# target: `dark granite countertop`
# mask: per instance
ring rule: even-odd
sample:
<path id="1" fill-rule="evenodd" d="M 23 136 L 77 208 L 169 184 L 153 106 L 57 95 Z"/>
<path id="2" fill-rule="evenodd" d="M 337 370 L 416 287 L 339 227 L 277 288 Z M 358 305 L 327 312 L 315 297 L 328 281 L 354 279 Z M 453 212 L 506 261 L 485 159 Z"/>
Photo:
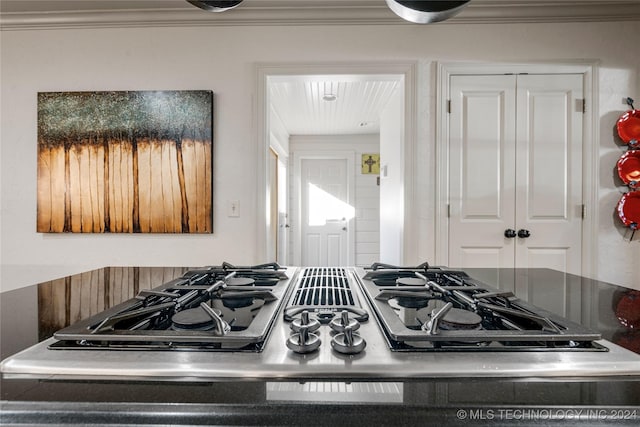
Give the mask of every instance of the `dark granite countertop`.
<path id="1" fill-rule="evenodd" d="M 558 423 L 636 425 L 640 415 L 640 381 L 548 381 L 441 380 L 394 383 L 342 383 L 230 382 L 58 381 L 3 378 L 0 384 L 0 424 L 21 423 L 146 424 L 235 425 L 336 425 L 348 424 L 405 425 L 456 424 L 462 421 L 477 425 L 530 423 L 549 424 Z M 0 347 L 2 359 L 49 337 L 58 329 L 132 297 L 141 289 L 152 288 L 182 274 L 187 268 L 107 267 L 0 294 Z M 470 275 L 491 285 L 513 291 L 518 297 L 598 331 L 606 339 L 640 354 L 640 338 L 638 321 L 639 291 L 548 269 L 466 269 Z"/>

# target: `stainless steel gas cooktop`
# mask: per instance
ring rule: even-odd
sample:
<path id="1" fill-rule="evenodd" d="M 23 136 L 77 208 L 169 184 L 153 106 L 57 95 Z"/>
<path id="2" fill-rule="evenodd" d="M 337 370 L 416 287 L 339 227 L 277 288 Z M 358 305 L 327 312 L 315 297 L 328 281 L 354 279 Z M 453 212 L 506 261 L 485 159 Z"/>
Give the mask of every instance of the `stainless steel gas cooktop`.
<path id="1" fill-rule="evenodd" d="M 132 299 L 57 332 L 53 337 L 2 362 L 2 374 L 9 377 L 64 379 L 77 378 L 169 380 L 287 379 L 394 380 L 456 377 L 585 379 L 640 376 L 640 356 L 604 340 L 594 331 L 522 301 L 510 292 L 500 291 L 474 279 L 462 271 L 430 267 L 427 263 L 414 267 L 398 267 L 377 263 L 367 268 L 328 267 L 286 268 L 273 264 L 239 267 L 226 263 L 222 265 L 189 270 L 183 276 L 154 289 L 141 291 Z"/>

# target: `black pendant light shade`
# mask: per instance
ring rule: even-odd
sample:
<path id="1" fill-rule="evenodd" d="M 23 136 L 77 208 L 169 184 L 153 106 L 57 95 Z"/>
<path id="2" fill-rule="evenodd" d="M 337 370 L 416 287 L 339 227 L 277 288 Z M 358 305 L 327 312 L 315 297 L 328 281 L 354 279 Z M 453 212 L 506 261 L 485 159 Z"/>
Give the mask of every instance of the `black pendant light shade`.
<path id="1" fill-rule="evenodd" d="M 408 21 L 421 24 L 433 23 L 443 21 L 452 17 L 460 12 L 468 4 L 470 0 L 462 1 L 451 1 L 447 0 L 433 1 L 416 1 L 394 0 L 386 0 L 387 4 L 392 11 L 402 18 Z"/>
<path id="2" fill-rule="evenodd" d="M 412 0 L 386 0 L 387 5 L 395 14 L 408 21 L 421 24 L 431 23 L 443 21 L 452 17 L 460 12 L 471 0 L 434 0 L 430 1 Z M 215 12 L 221 12 L 232 9 L 240 5 L 243 0 L 186 0 L 190 3 L 203 10 Z"/>
<path id="3" fill-rule="evenodd" d="M 190 3 L 204 10 L 215 12 L 222 12 L 237 7 L 244 0 L 186 0 Z"/>

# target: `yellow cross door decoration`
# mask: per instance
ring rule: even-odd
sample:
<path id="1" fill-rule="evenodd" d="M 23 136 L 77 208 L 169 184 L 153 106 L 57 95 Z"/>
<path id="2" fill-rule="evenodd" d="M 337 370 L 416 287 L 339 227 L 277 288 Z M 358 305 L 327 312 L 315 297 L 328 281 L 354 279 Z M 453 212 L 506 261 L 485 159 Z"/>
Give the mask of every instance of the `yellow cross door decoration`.
<path id="1" fill-rule="evenodd" d="M 361 171 L 362 174 L 376 174 L 376 175 L 380 173 L 380 154 L 362 154 Z"/>

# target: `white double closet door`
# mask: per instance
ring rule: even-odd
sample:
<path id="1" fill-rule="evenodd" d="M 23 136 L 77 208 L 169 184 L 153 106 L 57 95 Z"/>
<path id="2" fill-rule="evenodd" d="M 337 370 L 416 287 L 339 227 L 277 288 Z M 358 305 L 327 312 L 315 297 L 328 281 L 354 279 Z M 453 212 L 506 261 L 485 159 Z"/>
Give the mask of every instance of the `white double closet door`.
<path id="1" fill-rule="evenodd" d="M 449 266 L 457 267 L 542 267 L 577 273 L 581 271 L 582 219 L 583 75 L 579 74 L 525 75 L 453 75 L 450 82 L 449 177 Z"/>

